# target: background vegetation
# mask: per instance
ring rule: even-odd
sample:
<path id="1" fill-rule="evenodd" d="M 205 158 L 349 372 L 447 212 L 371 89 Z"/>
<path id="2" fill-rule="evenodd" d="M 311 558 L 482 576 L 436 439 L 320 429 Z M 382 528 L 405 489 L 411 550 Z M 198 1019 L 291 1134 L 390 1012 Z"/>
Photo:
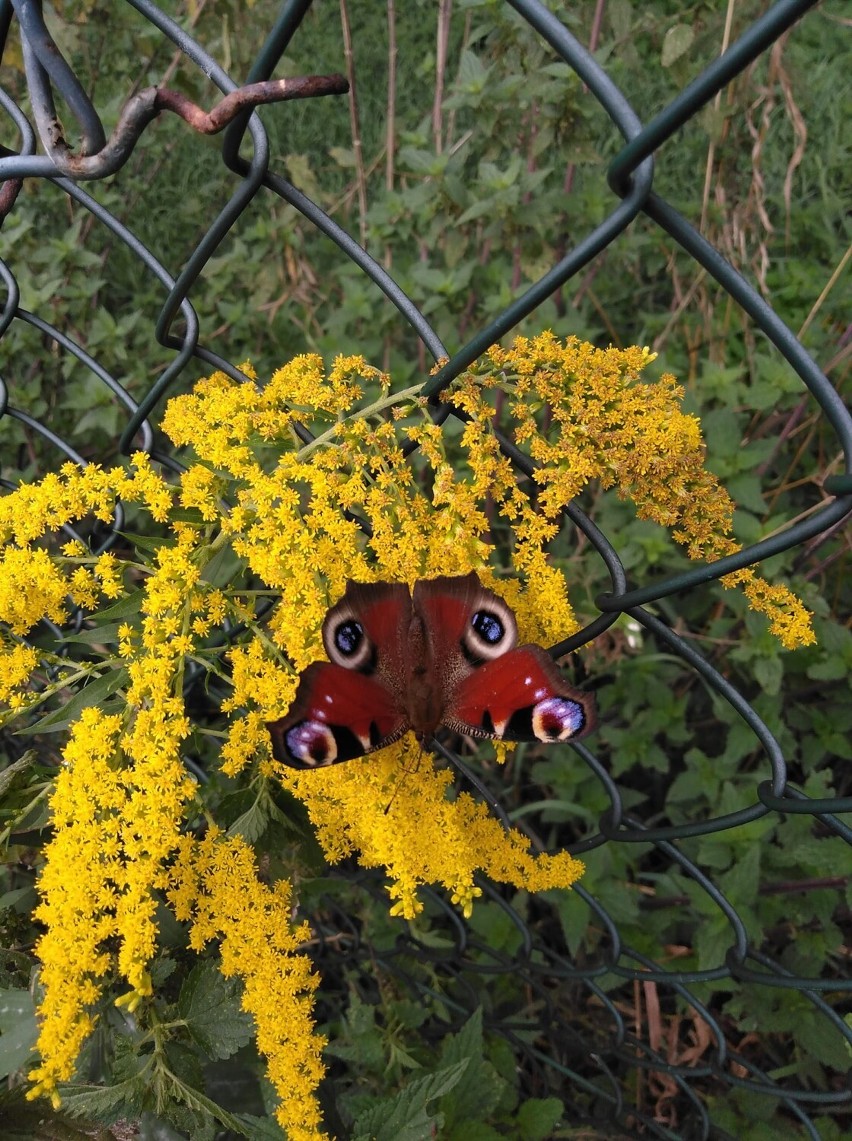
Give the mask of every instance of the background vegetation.
<path id="1" fill-rule="evenodd" d="M 333 98 L 262 109 L 274 170 L 284 171 L 381 259 L 451 349 L 458 348 L 600 221 L 614 205 L 603 172 L 622 140 L 577 78 L 498 0 L 410 0 L 404 5 L 353 5 L 317 0 L 277 74 L 354 71 L 357 109 Z M 302 908 L 342 952 L 323 951 L 322 1019 L 333 1043 L 328 1125 L 345 1135 L 424 1137 L 440 1112 L 445 1138 L 546 1137 L 583 1120 L 595 1099 L 565 1079 L 516 1072 L 507 1015 L 534 1000 L 518 993 L 511 974 L 471 976 L 489 1030 L 474 1019 L 458 1029 L 451 986 L 415 957 L 390 960 L 398 928 L 371 882 L 319 868 L 308 835 L 292 831 L 293 806 L 270 788 L 236 790 L 215 774 L 215 757 L 200 750 L 221 815 L 253 842 L 273 875 L 300 873 Z M 752 280 L 841 389 L 849 367 L 847 247 L 849 70 L 838 48 L 843 6 L 828 2 L 805 17 L 658 156 L 656 186 Z M 656 369 L 678 374 L 706 433 L 709 463 L 738 502 L 737 538 L 750 543 L 822 503 L 821 479 L 839 466 L 833 437 L 797 378 L 725 294 L 642 218 L 588 268 L 523 323 L 522 333 L 548 328 L 603 344 L 649 344 L 659 353 Z M 262 377 L 297 352 L 357 352 L 392 372 L 399 387 L 423 379 L 432 363 L 414 334 L 374 286 L 299 214 L 271 194 L 257 196 L 206 267 L 192 294 L 205 346 L 235 363 L 250 358 Z M 851 738 L 848 537 L 839 529 L 764 567 L 796 588 L 817 616 L 818 646 L 784 654 L 739 597 L 716 586 L 662 601 L 659 612 L 724 671 L 780 738 L 795 782 L 811 796 L 850 795 Z M 752 736 L 713 701 L 679 659 L 659 651 L 623 620 L 582 659 L 598 690 L 603 722 L 595 743 L 630 808 L 649 824 L 701 819 L 751 805 L 765 764 Z M 139 399 L 174 356 L 152 334 L 165 294 L 127 251 L 53 185 L 28 182 L 1 235 L 22 290 L 21 306 L 58 324 Z M 766 817 L 742 828 L 678 842 L 733 903 L 756 946 L 795 974 L 841 977 L 847 961 L 852 889 L 847 850 L 807 817 Z M 583 2 L 555 7 L 647 120 L 762 11 L 763 4 Z M 150 127 L 125 170 L 88 188 L 176 274 L 234 187 L 224 176 L 216 140 L 199 139 L 180 121 L 163 117 Z M 692 970 L 717 964 L 732 940 L 727 920 L 686 875 L 649 846 L 609 843 L 588 852 L 585 885 L 636 952 Z M 802 998 L 782 988 L 734 985 L 729 978 L 690 987 L 715 1015 L 742 1059 L 815 1092 L 838 1092 L 850 1059 L 843 1037 Z M 126 5 L 56 4 L 50 26 L 110 125 L 133 90 L 164 81 L 209 107 L 215 90 Z M 58 755 L 54 735 L 33 767 L 7 768 L 1 823 L 7 845 L 0 982 L 7 993 L 0 1058 L 13 1076 L 29 1050 L 33 886 L 46 824 L 41 790 Z M 101 382 L 32 326 L 16 321 L 0 345 L 12 405 L 49 426 L 86 459 L 114 463 L 126 412 Z M 270 1136 L 252 1048 L 235 1032 L 228 1061 L 216 1057 L 224 1026 L 237 1017 L 235 994 L 183 951 L 180 931 L 163 930 L 186 1039 L 174 1044 L 174 1067 L 216 1102 L 241 1111 L 249 1136 Z M 546 847 L 565 846 L 593 833 L 609 798 L 585 764 L 531 758 L 492 778 L 508 807 Z M 163 3 L 241 81 L 279 9 L 272 0 Z M 674 993 L 604 975 L 595 981 L 644 1037 L 674 1060 L 707 1061 L 708 1042 Z M 583 505 L 617 548 L 637 584 L 676 570 L 684 560 L 658 526 L 636 520 L 630 506 L 601 494 Z M 801 1123 L 775 1100 L 741 1093 L 710 1076 L 692 1083 L 709 1105 L 717 1135 L 753 1139 L 803 1135 Z M 577 894 L 511 902 L 540 939 L 583 962 L 595 962 L 606 934 Z M 689 1104 L 662 1073 L 625 1069 L 625 1102 L 676 1131 L 689 1127 Z M 59 461 L 35 431 L 7 416 L 0 421 L 3 480 L 35 479 Z M 521 936 L 496 897 L 474 910 L 469 953 L 474 964 L 516 952 Z M 553 545 L 579 613 L 591 618 L 602 575 L 594 554 L 567 534 Z M 577 1031 L 581 1054 L 604 1046 L 609 1024 L 584 988 L 561 989 L 556 1016 Z M 142 1105 L 143 1137 L 214 1136 L 215 1119 L 199 1109 L 190 1123 L 184 1107 Z M 132 1047 L 106 1019 L 85 1063 L 89 1079 L 117 1083 Z M 27 1117 L 16 1099 L 0 1112 L 3 1136 L 35 1136 L 45 1108 Z M 437 900 L 416 937 L 445 949 L 447 920 Z M 831 1141 L 850 1127 L 845 1113 L 816 1113 L 819 1136 Z M 25 87 L 13 47 L 4 59 L 3 85 L 22 100 Z M 445 1090 L 441 1076 L 460 1057 L 471 1059 L 462 1083 Z M 113 1120 L 123 1106 L 87 1103 L 87 1110 Z M 10 763 L 23 756 L 22 739 L 4 738 Z M 172 393 L 206 370 L 185 369 Z M 389 58 L 395 52 L 397 86 L 388 92 Z M 402 979 L 433 987 L 431 1003 Z M 223 986 L 199 1011 L 198 994 Z"/>

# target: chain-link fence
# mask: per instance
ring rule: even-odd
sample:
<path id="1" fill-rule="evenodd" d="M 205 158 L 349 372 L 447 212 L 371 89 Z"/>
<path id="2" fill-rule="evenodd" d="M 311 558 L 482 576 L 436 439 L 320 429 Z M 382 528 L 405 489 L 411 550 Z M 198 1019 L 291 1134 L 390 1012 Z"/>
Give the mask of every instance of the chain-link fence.
<path id="1" fill-rule="evenodd" d="M 814 0 L 780 0 L 759 17 L 658 114 L 645 124 L 605 69 L 543 2 L 510 0 L 511 6 L 576 74 L 618 130 L 624 143 L 607 170 L 608 205 L 604 219 L 461 348 L 447 347 L 387 269 L 313 200 L 270 166 L 267 134 L 253 107 L 265 102 L 346 94 L 347 82 L 337 74 L 276 82 L 269 79 L 310 8 L 310 0 L 286 2 L 242 86 L 160 7 L 145 0 L 130 0 L 149 33 L 170 41 L 227 96 L 209 115 L 166 86 L 127 96 L 116 129 L 107 137 L 99 111 L 53 40 L 36 0 L 5 0 L 0 6 L 0 43 L 18 20 L 30 111 L 1 89 L 6 144 L 0 158 L 0 207 L 7 229 L 21 195 L 50 182 L 52 202 L 64 194 L 90 215 L 81 241 L 91 250 L 124 250 L 166 296 L 151 334 L 173 357 L 140 399 L 134 399 L 98 359 L 96 341 L 64 331 L 47 295 L 35 313 L 20 308 L 15 247 L 5 246 L 0 264 L 7 291 L 0 332 L 7 347 L 22 324 L 38 332 L 46 366 L 61 372 L 61 360 L 73 356 L 120 409 L 119 451 L 146 450 L 167 466 L 174 463 L 157 442 L 157 414 L 164 400 L 211 366 L 239 379 L 232 362 L 209 348 L 192 296 L 235 222 L 269 193 L 292 205 L 352 262 L 412 328 L 433 360 L 447 359 L 424 388 L 440 423 L 451 417 L 440 394 L 455 377 L 609 247 L 617 253 L 620 238 L 639 215 L 655 224 L 668 248 L 680 247 L 723 287 L 809 391 L 846 458 L 846 473 L 824 479 L 825 504 L 727 558 L 636 587 L 629 585 L 616 535 L 606 535 L 575 505 L 566 505 L 565 516 L 595 547 L 610 578 L 610 589 L 596 598 L 599 616 L 557 650 L 563 654 L 596 638 L 626 613 L 645 630 L 648 642 L 679 658 L 754 735 L 751 802 L 714 816 L 659 823 L 654 810 L 641 815 L 626 806 L 622 788 L 596 754 L 594 741 L 575 747 L 606 795 L 607 811 L 571 850 L 581 855 L 606 845 L 633 847 L 636 870 L 683 874 L 701 896 L 702 922 L 722 928 L 717 962 L 702 969 L 680 970 L 672 947 L 631 947 L 621 936 L 619 919 L 580 884 L 574 891 L 599 934 L 596 953 L 571 954 L 555 921 L 532 921 L 486 884 L 486 899 L 502 910 L 518 937 L 518 951 L 496 950 L 475 934 L 437 893 L 430 896 L 430 917 L 448 939 L 440 951 L 401 929 L 392 947 L 377 950 L 355 919 L 338 904 L 327 906 L 315 920 L 327 1002 L 334 1002 L 335 978 L 360 963 L 366 988 L 375 969 L 390 973 L 414 995 L 440 995 L 451 1024 L 459 1025 L 482 999 L 483 981 L 511 973 L 534 997 L 525 1011 L 490 1009 L 485 1022 L 511 1043 L 529 1091 L 562 1095 L 577 1122 L 593 1122 L 609 1137 L 630 1129 L 661 1137 L 715 1135 L 706 1102 L 738 1089 L 784 1107 L 792 1130 L 819 1138 L 816 1118 L 836 1113 L 849 1124 L 852 1090 L 841 1072 L 825 1083 L 803 1082 L 785 1069 L 788 1059 L 761 1048 L 763 1027 L 721 1019 L 704 984 L 738 995 L 745 1011 L 750 995 L 773 988 L 798 994 L 814 1020 L 852 1044 L 847 1012 L 852 987 L 839 962 L 813 961 L 810 970 L 791 969 L 763 950 L 766 933 L 752 929 L 717 884 L 713 861 L 688 856 L 685 841 L 731 832 L 771 815 L 782 824 L 808 818 L 819 837 L 833 838 L 838 884 L 849 874 L 852 796 L 810 799 L 788 778 L 788 759 L 772 730 L 727 679 L 724 658 L 711 665 L 677 623 L 658 616 L 677 614 L 678 600 L 731 572 L 832 534 L 852 508 L 852 419 L 826 376 L 757 290 L 654 188 L 654 157 L 736 77 L 814 7 Z M 182 265 L 163 264 L 85 185 L 115 173 L 132 155 L 147 151 L 157 161 L 156 115 L 178 113 L 195 131 L 223 133 L 221 185 L 236 188 Z M 49 407 L 39 416 L 21 410 L 15 388 L 26 373 L 5 354 L 0 387 L 0 413 L 55 451 L 56 462 L 89 460 L 52 429 Z M 640 1092 L 650 1077 L 678 1109 L 671 1129 Z M 521 474 L 530 475 L 531 462 L 507 437 L 500 442 Z M 57 122 L 57 96 L 81 141 L 69 145 Z M 661 892 L 647 906 L 678 910 L 687 897 Z M 381 891 L 375 879 L 351 873 L 367 895 Z M 430 962 L 430 984 L 411 964 Z M 123 521 L 98 539 L 106 549 Z M 673 599 L 670 609 L 650 611 L 662 599 Z"/>

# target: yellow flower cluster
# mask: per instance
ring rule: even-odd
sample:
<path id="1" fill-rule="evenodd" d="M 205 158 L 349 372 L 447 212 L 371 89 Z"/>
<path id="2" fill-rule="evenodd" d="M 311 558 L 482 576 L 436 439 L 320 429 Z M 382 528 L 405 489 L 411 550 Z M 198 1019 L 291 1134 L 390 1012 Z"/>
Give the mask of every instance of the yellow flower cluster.
<path id="1" fill-rule="evenodd" d="M 412 919 L 423 909 L 417 893 L 423 883 L 442 883 L 467 916 L 471 915 L 473 899 L 480 894 L 473 877 L 479 869 L 492 878 L 532 892 L 569 886 L 582 876 L 583 864 L 566 853 L 531 855 L 525 835 L 506 831 L 482 804 L 463 793 L 454 801 L 446 800 L 446 789 L 453 779 L 448 769 L 436 769 L 418 754 L 417 745 L 410 740 L 372 756 L 326 770 L 319 790 L 315 773 L 281 772 L 281 778 L 307 805 L 320 842 L 328 858 L 334 861 L 356 850 L 362 866 L 384 866 L 394 879 L 388 893 L 394 902 L 390 913 Z"/>
<path id="2" fill-rule="evenodd" d="M 320 627 L 330 604 L 343 592 L 347 579 L 408 581 L 474 569 L 515 608 L 524 639 L 550 642 L 577 629 L 561 575 L 547 563 L 541 541 L 554 533 L 516 488 L 515 477 L 487 426 L 469 425 L 462 440 L 468 472 L 455 470 L 445 453 L 443 434 L 410 397 L 406 411 L 418 417 L 405 431 L 421 445 L 415 465 L 403 455 L 398 424 L 363 413 L 340 420 L 327 433 L 328 448 L 314 445 L 282 455 L 270 471 L 252 454 L 252 443 L 290 420 L 290 403 L 283 398 L 292 388 L 315 408 L 340 417 L 353 398 L 352 361 L 337 362 L 327 381 L 319 357 L 304 357 L 283 368 L 263 392 L 233 385 L 216 375 L 169 404 L 163 426 L 176 443 L 191 444 L 199 459 L 230 479 L 236 505 L 221 523 L 235 551 L 281 598 L 268 630 L 232 650 L 233 694 L 222 706 L 234 715 L 222 753 L 224 770 L 232 776 L 259 754 L 269 754 L 265 721 L 283 712 L 292 700 L 299 671 L 322 654 Z M 417 892 L 424 883 L 442 883 L 467 909 L 475 895 L 474 876 L 479 869 L 527 890 L 570 885 L 582 873 L 582 864 L 567 857 L 530 856 L 521 834 L 507 834 L 490 817 L 487 807 L 463 796 L 453 803 L 445 799 L 448 772 L 405 760 L 410 743 L 402 741 L 382 755 L 326 772 L 303 774 L 275 765 L 278 778 L 304 800 L 328 859 L 337 860 L 355 851 L 364 864 L 386 867 L 395 912 L 411 918 L 422 908 Z M 527 576 L 528 588 L 500 581 L 483 566 L 489 554 L 487 502 L 498 494 L 511 503 L 519 540 L 515 560 Z M 424 463 L 432 467 L 432 493 L 421 491 Z M 364 380 L 382 381 L 361 362 L 358 367 Z M 277 647 L 294 668 L 283 668 Z M 384 411 L 382 399 L 368 412 Z"/>
<path id="3" fill-rule="evenodd" d="M 175 548 L 163 548 L 147 584 L 147 604 L 137 645 L 129 631 L 123 712 L 107 716 L 96 706 L 85 709 L 73 728 L 51 801 L 55 836 L 46 847 L 46 864 L 39 881 L 41 900 L 37 913 L 48 929 L 38 945 L 44 987 L 39 1042 L 43 1063 L 34 1073 L 35 1093 L 52 1091 L 58 1081 L 71 1079 L 78 1050 L 93 1024 L 88 1010 L 101 991 L 98 981 L 113 970 L 129 984 L 131 999 L 152 993 L 148 968 L 156 948 L 156 892 L 165 886 L 166 862 L 178 845 L 186 804 L 196 789 L 180 760 L 180 743 L 190 730 L 181 695 L 183 660 L 192 644 L 185 634 L 197 570 L 189 561 L 190 536 L 182 535 Z"/>
<path id="4" fill-rule="evenodd" d="M 105 523 L 112 518 L 117 499 L 144 504 L 156 521 L 165 521 L 172 503 L 172 492 L 159 475 L 152 470 L 148 456 L 140 452 L 133 457 L 134 471 L 117 468 L 106 472 L 95 464 L 82 469 L 69 462 L 56 474 L 50 474 L 38 483 L 23 485 L 12 494 L 0 498 L 0 618 L 15 634 L 23 635 L 44 617 L 61 624 L 67 617 L 66 600 L 89 611 L 96 606 L 99 594 L 115 599 L 121 591 L 120 566 L 108 553 L 92 560 L 79 542 L 65 545 L 65 559 L 52 558 L 44 548 L 32 546 L 36 540 L 66 524 L 91 514 Z M 68 569 L 82 557 L 93 566 Z"/>
<path id="5" fill-rule="evenodd" d="M 36 947 L 42 962 L 39 1048 L 43 1063 L 29 1074 L 35 1084 L 28 1095 L 52 1094 L 58 1081 L 71 1080 L 79 1051 L 95 1023 L 89 1009 L 99 997 L 111 960 L 106 943 L 118 934 L 116 908 L 125 879 L 122 857 L 122 812 L 127 796 L 115 758 L 122 726 L 121 715 L 105 716 L 98 708 L 88 708 L 73 728 L 65 752 L 65 765 L 57 777 L 51 802 L 55 834 L 48 847 L 47 860 L 39 881 L 41 901 L 35 915 L 49 928 Z"/>
<path id="6" fill-rule="evenodd" d="M 8 704 L 10 710 L 15 713 L 26 705 L 24 689 L 36 668 L 38 661 L 37 653 L 32 647 L 21 644 L 14 644 L 0 649 L 0 702 Z M 0 723 L 4 719 L 0 713 Z"/>
<path id="7" fill-rule="evenodd" d="M 268 1075 L 281 1100 L 275 1116 L 291 1141 L 320 1141 L 326 1136 L 320 1129 L 321 1116 L 315 1092 L 324 1070 L 320 1055 L 326 1041 L 313 1032 L 312 995 L 319 982 L 306 955 L 298 953 L 299 946 L 310 938 L 308 924 L 291 927 L 291 887 L 282 880 L 270 888 L 258 881 L 252 849 L 239 838 L 226 838 L 214 827 L 202 840 L 183 837 L 171 874 L 168 897 L 178 919 L 190 922 L 190 946 L 199 952 L 210 939 L 220 938 L 223 975 L 240 977 L 244 984 L 242 1007 L 254 1017 L 258 1048 L 268 1059 Z"/>
<path id="8" fill-rule="evenodd" d="M 528 444 L 530 454 L 540 465 L 534 476 L 541 490 L 537 500 L 542 519 L 531 542 L 546 537 L 564 505 L 593 479 L 635 503 L 638 516 L 667 526 L 692 560 L 720 558 L 741 549 L 731 536 L 735 504 L 716 478 L 703 467 L 704 451 L 698 418 L 685 414 L 680 407 L 683 391 L 668 373 L 655 383 L 641 381 L 641 372 L 654 357 L 643 348 L 601 350 L 570 337 L 563 343 L 547 331 L 534 338 L 518 338 L 508 350 L 494 345 L 454 387 L 453 399 L 472 416 L 475 425 L 486 425 L 491 411 L 487 396 L 494 387 L 507 391 L 516 441 Z M 724 587 L 741 585 L 752 608 L 768 617 L 772 631 L 788 650 L 815 642 L 810 613 L 787 587 L 766 585 L 751 567 L 722 578 Z"/>

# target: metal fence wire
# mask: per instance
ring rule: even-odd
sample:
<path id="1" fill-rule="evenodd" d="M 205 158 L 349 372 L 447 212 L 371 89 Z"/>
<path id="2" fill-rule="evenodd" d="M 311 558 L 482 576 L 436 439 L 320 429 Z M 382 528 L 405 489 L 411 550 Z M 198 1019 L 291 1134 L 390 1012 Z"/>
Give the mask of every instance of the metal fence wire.
<path id="1" fill-rule="evenodd" d="M 704 920 L 727 926 L 727 947 L 710 969 L 681 971 L 662 945 L 651 955 L 623 941 L 618 920 L 580 883 L 574 890 L 602 935 L 595 954 L 571 955 L 555 922 L 528 923 L 500 891 L 484 883 L 485 894 L 520 935 L 518 951 L 508 954 L 488 946 L 437 893 L 429 893 L 431 918 L 448 936 L 444 949 L 426 946 L 401 921 L 395 945 L 378 951 L 351 913 L 330 904 L 315 921 L 322 972 L 332 1002 L 335 976 L 358 961 L 367 980 L 379 965 L 415 996 L 437 993 L 457 1026 L 481 1000 L 482 977 L 513 973 L 534 997 L 523 1011 L 487 1011 L 488 1028 L 510 1040 L 529 1091 L 559 1093 L 576 1123 L 591 1122 L 606 1136 L 717 1137 L 706 1101 L 739 1089 L 784 1107 L 793 1133 L 819 1138 L 818 1118 L 835 1114 L 849 1122 L 852 1088 L 843 1074 L 821 1089 L 790 1076 L 781 1057 L 733 1047 L 730 1029 L 696 993 L 707 982 L 743 998 L 765 987 L 799 994 L 817 1019 L 852 1045 L 852 1029 L 845 1019 L 852 984 L 835 965 L 818 960 L 810 973 L 795 973 L 759 949 L 761 942 L 716 883 L 713 868 L 686 856 L 683 841 L 725 832 L 772 814 L 782 827 L 808 816 L 820 836 L 833 836 L 848 870 L 852 828 L 840 818 L 852 809 L 852 797 L 812 800 L 789 782 L 786 756 L 770 729 L 724 675 L 647 606 L 671 595 L 675 600 L 719 577 L 832 532 L 852 508 L 852 419 L 826 376 L 759 293 L 654 188 L 654 156 L 695 115 L 814 6 L 814 0 L 776 2 L 650 122 L 644 123 L 609 75 L 552 11 L 536 0 L 508 0 L 512 7 L 573 70 L 625 140 L 608 169 L 600 197 L 611 202 L 605 217 L 521 296 L 459 349 L 449 349 L 385 268 L 302 191 L 269 166 L 268 138 L 254 105 L 281 96 L 268 81 L 310 7 L 310 0 L 287 0 L 242 87 L 185 31 L 150 0 L 128 0 L 153 33 L 171 42 L 229 98 L 208 116 L 173 92 L 148 90 L 131 96 L 110 138 L 83 85 L 51 37 L 36 0 L 0 2 L 0 43 L 5 44 L 14 18 L 19 25 L 32 119 L 6 91 L 0 91 L 7 145 L 0 150 L 0 206 L 4 220 L 13 216 L 19 193 L 46 181 L 90 214 L 85 240 L 90 249 L 119 243 L 166 295 L 153 335 L 174 357 L 137 402 L 90 351 L 61 330 L 48 296 L 37 313 L 20 309 L 14 247 L 4 249 L 0 267 L 6 287 L 0 338 L 24 323 L 41 332 L 53 362 L 72 356 L 110 391 L 122 413 L 120 451 L 147 450 L 167 464 L 170 457 L 155 450 L 157 413 L 165 399 L 210 366 L 240 378 L 233 365 L 208 348 L 193 305 L 193 291 L 229 231 L 256 199 L 275 194 L 301 212 L 375 287 L 376 306 L 390 302 L 435 360 L 449 358 L 425 388 L 441 417 L 441 392 L 462 371 L 610 246 L 617 253 L 619 238 L 640 214 L 659 227 L 662 243 L 685 252 L 722 286 L 807 388 L 846 457 L 846 473 L 823 480 L 829 503 L 736 554 L 634 589 L 628 585 L 616 535 L 605 536 L 576 506 L 566 505 L 567 517 L 583 531 L 607 567 L 612 586 L 596 600 L 601 614 L 562 651 L 597 637 L 625 612 L 644 628 L 650 642 L 681 658 L 749 729 L 760 760 L 753 768 L 753 802 L 734 812 L 662 826 L 626 809 L 622 789 L 595 755 L 594 744 L 574 746 L 602 787 L 609 805 L 594 830 L 571 849 L 580 854 L 605 845 L 631 845 L 636 864 L 684 874 L 703 895 Z M 156 133 L 145 128 L 165 110 L 179 113 L 195 130 L 214 131 L 227 122 L 221 154 L 221 186 L 236 188 L 182 266 L 165 265 L 83 185 L 114 173 L 136 150 L 157 148 Z M 651 986 L 661 1005 L 707 1027 L 710 1043 L 686 1063 L 629 1016 L 635 989 Z M 57 462 L 85 460 L 50 425 L 49 411 L 39 418 L 17 408 L 15 391 L 0 378 L 0 416 L 14 419 L 56 451 Z M 671 1099 L 680 1109 L 671 1128 L 635 1097 L 639 1071 L 670 1083 Z M 346 82 L 333 75 L 291 83 L 290 96 L 308 98 L 345 93 Z M 57 128 L 57 94 L 83 140 L 75 153 Z M 378 879 L 350 868 L 353 883 L 369 894 L 381 894 Z M 528 459 L 503 440 L 521 475 L 531 471 Z M 430 984 L 411 967 L 417 960 L 431 963 Z M 655 904 L 679 908 L 682 898 Z"/>

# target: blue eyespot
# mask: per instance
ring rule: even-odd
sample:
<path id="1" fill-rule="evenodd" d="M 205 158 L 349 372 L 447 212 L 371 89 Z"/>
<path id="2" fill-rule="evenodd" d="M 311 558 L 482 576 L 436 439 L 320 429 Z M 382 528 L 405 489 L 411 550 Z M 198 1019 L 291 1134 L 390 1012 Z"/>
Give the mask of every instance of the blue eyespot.
<path id="1" fill-rule="evenodd" d="M 336 647 L 343 656 L 350 656 L 357 653 L 364 639 L 364 633 L 362 625 L 353 619 L 340 624 L 334 631 L 334 642 Z"/>
<path id="2" fill-rule="evenodd" d="M 487 611 L 476 611 L 471 620 L 471 626 L 480 638 L 489 646 L 494 646 L 502 640 L 505 634 L 505 626 L 494 613 Z"/>

